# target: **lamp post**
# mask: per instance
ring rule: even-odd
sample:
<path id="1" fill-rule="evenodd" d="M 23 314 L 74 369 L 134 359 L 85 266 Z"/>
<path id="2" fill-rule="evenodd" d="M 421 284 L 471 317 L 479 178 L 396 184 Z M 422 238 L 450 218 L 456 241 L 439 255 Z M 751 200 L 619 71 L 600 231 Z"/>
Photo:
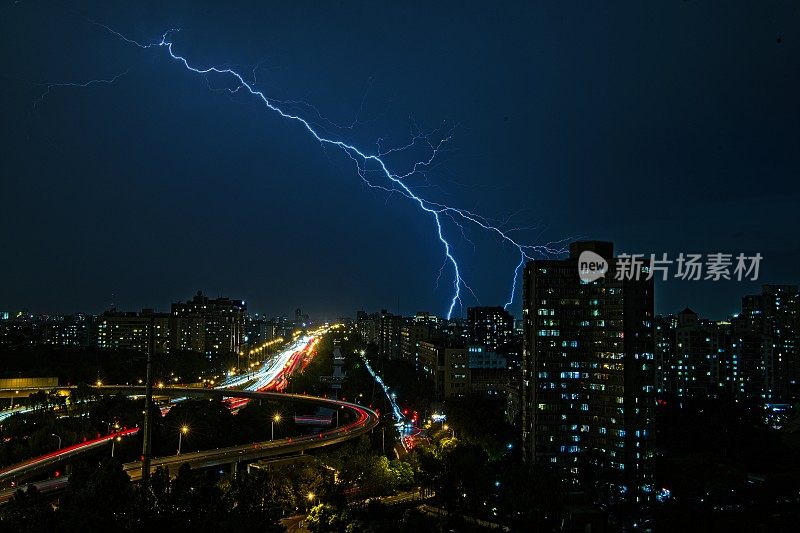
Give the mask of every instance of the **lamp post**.
<path id="1" fill-rule="evenodd" d="M 449 429 L 451 432 L 451 438 L 454 438 L 454 429 L 449 427 L 446 423 L 442 427 L 442 429 L 446 431 Z"/>
<path id="2" fill-rule="evenodd" d="M 184 425 L 180 428 L 179 435 L 179 437 L 177 453 L 179 456 L 181 453 L 182 437 L 183 435 L 188 433 L 189 429 L 188 426 Z"/>
<path id="3" fill-rule="evenodd" d="M 62 437 L 54 433 L 51 435 L 57 438 L 59 443 L 58 445 L 58 449 L 60 450 L 62 446 Z"/>
<path id="4" fill-rule="evenodd" d="M 309 503 L 309 504 L 313 505 L 315 500 L 316 496 L 313 492 L 308 492 L 307 496 L 306 496 Z"/>
<path id="5" fill-rule="evenodd" d="M 116 442 L 120 442 L 122 437 L 118 436 L 114 438 L 113 437 L 112 442 L 111 457 L 113 458 L 115 454 L 115 446 Z"/>
<path id="6" fill-rule="evenodd" d="M 273 417 L 271 423 L 271 441 L 274 440 L 274 433 L 275 423 L 279 423 L 281 419 L 281 415 L 280 413 L 276 413 Z"/>

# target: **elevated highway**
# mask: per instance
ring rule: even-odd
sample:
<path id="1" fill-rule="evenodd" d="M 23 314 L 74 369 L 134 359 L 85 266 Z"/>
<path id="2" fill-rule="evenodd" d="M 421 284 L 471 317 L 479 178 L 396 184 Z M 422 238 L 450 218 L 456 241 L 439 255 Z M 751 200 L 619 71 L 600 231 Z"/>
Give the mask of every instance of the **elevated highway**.
<path id="1" fill-rule="evenodd" d="M 166 387 L 157 389 L 157 395 L 171 397 L 263 399 L 295 402 L 313 407 L 325 407 L 333 409 L 342 409 L 350 413 L 353 420 L 344 425 L 309 435 L 245 444 L 223 448 L 182 454 L 152 459 L 151 472 L 162 466 L 174 472 L 185 462 L 193 468 L 202 468 L 230 464 L 245 463 L 261 459 L 301 453 L 307 450 L 341 443 L 368 433 L 379 424 L 379 416 L 372 410 L 350 402 L 297 394 L 186 387 Z M 91 441 L 82 443 L 0 470 L 0 486 L 7 486 L 43 472 L 52 467 L 109 443 L 115 438 L 135 434 L 139 428 L 132 428 Z M 144 395 L 146 388 L 139 386 L 117 385 L 107 385 L 93 388 L 104 394 Z M 141 477 L 141 462 L 124 463 L 123 468 L 134 481 Z"/>

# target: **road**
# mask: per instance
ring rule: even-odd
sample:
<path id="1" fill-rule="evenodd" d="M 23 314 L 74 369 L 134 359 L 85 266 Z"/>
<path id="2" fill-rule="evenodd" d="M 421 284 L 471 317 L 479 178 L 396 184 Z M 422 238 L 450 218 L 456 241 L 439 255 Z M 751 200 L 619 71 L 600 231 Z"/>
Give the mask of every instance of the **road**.
<path id="1" fill-rule="evenodd" d="M 291 344 L 256 371 L 238 376 L 231 376 L 214 389 L 187 387 L 158 387 L 156 394 L 184 399 L 190 397 L 217 397 L 226 401 L 232 410 L 236 411 L 252 399 L 271 399 L 288 400 L 336 409 L 342 408 L 352 413 L 354 421 L 347 425 L 308 436 L 291 438 L 153 459 L 152 464 L 153 469 L 163 465 L 168 468 L 185 463 L 198 467 L 215 466 L 283 455 L 346 441 L 369 431 L 378 424 L 377 415 L 372 411 L 352 403 L 300 395 L 271 392 L 285 389 L 288 376 L 309 364 L 319 338 L 314 336 L 304 336 Z M 109 442 L 115 438 L 135 434 L 139 428 L 133 428 L 71 446 L 18 464 L 0 471 L 0 485 L 7 485 L 42 472 L 65 460 L 90 451 Z M 144 395 L 144 387 L 107 385 L 93 388 L 111 394 Z M 140 476 L 135 470 L 142 465 L 137 462 L 124 465 L 134 479 Z M 48 489 L 66 482 L 62 481 L 47 485 Z M 242 386 L 246 390 L 234 390 Z"/>
<path id="2" fill-rule="evenodd" d="M 302 337 L 289 345 L 282 351 L 265 363 L 255 372 L 251 372 L 238 376 L 233 376 L 223 381 L 221 385 L 215 388 L 223 389 L 240 388 L 244 390 L 261 392 L 266 391 L 282 391 L 286 389 L 288 382 L 288 377 L 298 370 L 303 370 L 313 357 L 316 345 L 319 341 L 318 337 L 312 335 Z M 235 412 L 250 400 L 246 398 L 237 399 L 229 398 L 227 402 L 231 410 Z"/>
<path id="3" fill-rule="evenodd" d="M 160 466 L 173 469 L 185 463 L 196 468 L 243 462 L 301 452 L 311 449 L 332 445 L 352 439 L 369 432 L 377 426 L 379 421 L 377 413 L 369 409 L 353 403 L 338 400 L 288 393 L 199 389 L 180 387 L 160 389 L 159 394 L 167 393 L 191 397 L 229 397 L 247 399 L 260 399 L 290 401 L 307 404 L 316 407 L 326 407 L 332 409 L 342 409 L 351 413 L 353 417 L 353 421 L 345 425 L 310 435 L 252 443 L 217 449 L 188 453 L 153 459 L 150 466 L 154 470 Z M 140 476 L 141 462 L 125 463 L 124 468 L 135 481 Z M 143 387 L 101 387 L 125 394 L 141 393 Z"/>
<path id="4" fill-rule="evenodd" d="M 67 486 L 69 478 L 68 474 L 63 476 L 52 478 L 42 481 L 35 482 L 25 486 L 34 485 L 40 493 L 45 494 L 62 490 Z M 14 487 L 3 490 L 0 490 L 0 504 L 6 503 L 13 498 L 19 487 Z"/>
<path id="5" fill-rule="evenodd" d="M 6 419 L 15 414 L 25 413 L 33 411 L 34 409 L 33 407 L 25 406 L 14 406 L 16 407 L 5 409 L 0 412 L 0 422 Z"/>
<path id="6" fill-rule="evenodd" d="M 0 470 L 0 486 L 44 471 L 66 460 L 100 447 L 106 445 L 114 439 L 126 437 L 137 434 L 140 428 L 136 427 L 119 431 L 94 439 L 75 444 L 35 458 L 22 462 Z"/>
<path id="7" fill-rule="evenodd" d="M 290 344 L 255 371 L 242 374 L 229 376 L 217 388 L 227 389 L 234 388 L 241 388 L 252 391 L 281 390 L 285 388 L 287 377 L 293 373 L 302 363 L 306 357 L 312 352 L 318 341 L 317 337 L 313 335 L 305 335 Z"/>
<path id="8" fill-rule="evenodd" d="M 297 515 L 285 518 L 279 521 L 285 527 L 287 533 L 306 533 L 310 531 L 306 526 L 306 515 Z"/>
<path id="9" fill-rule="evenodd" d="M 258 399 L 289 401 L 307 404 L 311 406 L 347 410 L 353 415 L 353 421 L 345 425 L 310 435 L 274 440 L 152 459 L 151 465 L 154 470 L 160 466 L 174 468 L 186 463 L 198 468 L 241 462 L 301 452 L 306 450 L 340 443 L 357 437 L 370 431 L 379 424 L 378 415 L 372 410 L 353 403 L 304 395 L 273 392 L 239 391 L 223 389 L 210 389 L 186 387 L 165 387 L 157 390 L 159 395 L 187 397 Z M 35 474 L 63 460 L 85 452 L 96 446 L 101 446 L 119 435 L 117 433 L 82 443 L 13 466 L 0 472 L 0 482 L 12 482 Z M 107 385 L 94 388 L 110 394 L 140 395 L 144 393 L 144 387 Z M 124 468 L 135 481 L 141 474 L 141 462 L 125 463 Z M 133 428 L 118 433 L 134 434 L 139 428 Z"/>
<path id="10" fill-rule="evenodd" d="M 303 336 L 267 362 L 256 372 L 229 378 L 216 388 L 227 390 L 234 387 L 243 386 L 248 390 L 278 389 L 279 383 L 285 383 L 287 377 L 310 357 L 318 340 L 313 336 Z M 111 434 L 93 440 L 81 442 L 63 449 L 28 460 L 0 471 L 0 485 L 38 473 L 62 461 L 90 451 L 116 438 L 135 434 L 139 428 L 134 428 L 129 431 Z M 240 408 L 248 402 L 249 398 L 233 398 L 229 393 L 229 407 L 233 410 Z M 0 412 L 0 421 L 12 414 L 30 411 L 31 407 L 18 407 Z M 109 387 L 99 387 L 100 390 L 119 390 L 114 386 Z M 169 409 L 169 405 L 161 409 L 164 416 Z M 158 388 L 159 395 L 163 390 Z"/>

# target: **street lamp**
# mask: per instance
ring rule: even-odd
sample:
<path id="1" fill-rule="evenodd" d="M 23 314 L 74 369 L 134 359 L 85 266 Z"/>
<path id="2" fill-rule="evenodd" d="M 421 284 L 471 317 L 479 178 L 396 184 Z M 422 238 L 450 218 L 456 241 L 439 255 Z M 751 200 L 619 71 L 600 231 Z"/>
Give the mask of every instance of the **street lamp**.
<path id="1" fill-rule="evenodd" d="M 115 446 L 116 442 L 120 442 L 122 440 L 120 436 L 116 436 L 118 437 L 112 439 L 112 443 L 111 456 L 113 458 L 115 454 Z"/>
<path id="2" fill-rule="evenodd" d="M 51 435 L 57 438 L 59 443 L 58 448 L 60 450 L 62 446 L 62 437 L 54 433 Z"/>
<path id="3" fill-rule="evenodd" d="M 451 438 L 454 438 L 454 429 L 449 427 L 447 424 L 442 425 L 442 429 L 446 431 L 449 430 L 451 431 Z"/>
<path id="4" fill-rule="evenodd" d="M 277 413 L 273 416 L 271 424 L 271 440 L 274 440 L 274 431 L 275 423 L 279 423 L 281 419 L 281 413 Z"/>
<path id="5" fill-rule="evenodd" d="M 179 439 L 177 453 L 179 456 L 181 452 L 182 438 L 183 435 L 188 433 L 189 429 L 188 425 L 184 425 L 180 428 L 179 435 Z"/>

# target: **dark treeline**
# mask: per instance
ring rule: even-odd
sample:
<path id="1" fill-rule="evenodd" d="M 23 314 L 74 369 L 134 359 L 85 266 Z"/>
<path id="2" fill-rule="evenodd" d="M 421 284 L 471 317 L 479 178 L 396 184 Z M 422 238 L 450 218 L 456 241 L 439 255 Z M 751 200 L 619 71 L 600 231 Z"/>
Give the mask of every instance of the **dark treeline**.
<path id="1" fill-rule="evenodd" d="M 656 507 L 656 523 L 665 529 L 750 530 L 792 530 L 800 518 L 800 433 L 790 427 L 773 428 L 764 420 L 767 412 L 764 408 L 745 405 L 727 397 L 671 400 L 659 408 L 657 422 L 657 444 L 660 452 L 656 464 L 657 486 L 669 488 L 673 497 L 665 503 Z"/>

